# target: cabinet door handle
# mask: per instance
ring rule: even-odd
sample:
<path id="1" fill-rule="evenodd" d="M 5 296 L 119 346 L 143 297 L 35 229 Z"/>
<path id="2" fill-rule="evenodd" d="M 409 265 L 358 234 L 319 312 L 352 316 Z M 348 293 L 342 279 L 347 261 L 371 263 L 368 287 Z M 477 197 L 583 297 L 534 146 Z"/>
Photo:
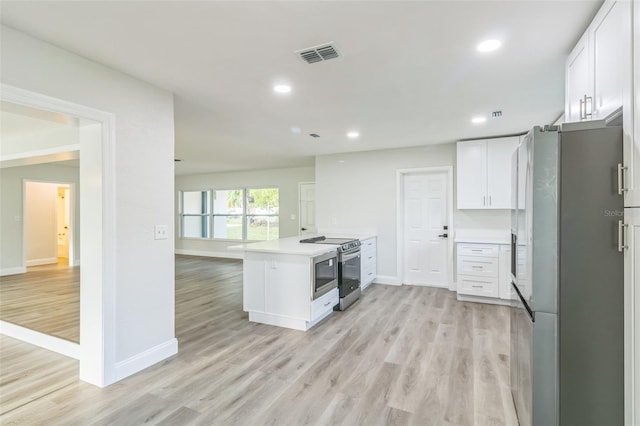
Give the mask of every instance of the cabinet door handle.
<path id="1" fill-rule="evenodd" d="M 625 243 L 625 229 L 628 225 L 622 222 L 624 221 L 620 220 L 618 222 L 618 251 L 623 253 L 625 249 L 628 249 L 628 247 Z"/>
<path id="2" fill-rule="evenodd" d="M 629 168 L 622 165 L 624 164 L 620 163 L 619 163 L 617 167 L 618 192 L 619 195 L 622 195 L 629 189 L 624 187 L 624 171 L 628 169 Z"/>
<path id="3" fill-rule="evenodd" d="M 483 286 L 481 285 L 472 285 L 472 288 L 483 288 Z"/>
<path id="4" fill-rule="evenodd" d="M 325 302 L 324 306 L 328 306 L 333 302 L 330 301 L 326 303 Z"/>
<path id="5" fill-rule="evenodd" d="M 486 196 L 483 196 L 483 206 L 486 206 Z"/>
<path id="6" fill-rule="evenodd" d="M 580 98 L 580 121 L 585 120 L 593 115 L 593 98 L 585 94 L 581 100 Z M 588 109 L 587 107 L 589 104 L 590 108 Z"/>
<path id="7" fill-rule="evenodd" d="M 492 204 L 492 198 L 493 197 L 489 196 L 489 206 L 493 205 Z"/>
<path id="8" fill-rule="evenodd" d="M 585 114 L 585 119 L 590 118 L 592 118 L 593 112 L 593 99 L 592 97 L 585 94 L 584 96 Z"/>

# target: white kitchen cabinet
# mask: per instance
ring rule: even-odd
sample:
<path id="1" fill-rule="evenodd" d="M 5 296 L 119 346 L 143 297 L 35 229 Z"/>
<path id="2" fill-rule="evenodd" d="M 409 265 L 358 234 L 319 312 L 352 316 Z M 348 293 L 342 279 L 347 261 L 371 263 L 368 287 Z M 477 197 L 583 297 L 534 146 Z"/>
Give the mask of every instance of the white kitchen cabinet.
<path id="1" fill-rule="evenodd" d="M 459 300 L 499 304 L 505 304 L 512 298 L 510 272 L 511 252 L 510 244 L 457 243 L 457 291 Z"/>
<path id="2" fill-rule="evenodd" d="M 499 277 L 499 298 L 505 300 L 510 300 L 514 299 L 511 282 L 511 245 L 500 245 L 499 262 L 500 266 Z"/>
<path id="3" fill-rule="evenodd" d="M 632 26 L 631 1 L 605 1 L 595 17 L 568 57 L 566 63 L 565 121 L 569 122 L 596 119 L 604 119 L 623 106 L 630 107 L 631 91 L 631 32 Z M 629 113 L 631 108 L 625 108 Z"/>
<path id="4" fill-rule="evenodd" d="M 273 253 L 246 251 L 244 255 L 243 268 L 243 309 L 248 312 L 250 321 L 306 331 L 333 312 L 333 306 L 339 303 L 339 293 L 337 287 L 313 301 L 312 292 L 312 257 L 303 254 Z"/>
<path id="5" fill-rule="evenodd" d="M 457 209 L 511 209 L 511 157 L 519 142 L 519 137 L 502 138 L 470 141 L 462 141 L 457 143 Z"/>
<path id="6" fill-rule="evenodd" d="M 625 292 L 624 296 L 625 304 L 625 370 L 632 373 L 625 374 L 625 424 L 634 425 L 640 424 L 640 376 L 640 207 L 625 209 L 625 220 L 626 226 L 623 233 L 623 245 L 627 245 L 624 251 L 625 279 Z"/>
<path id="7" fill-rule="evenodd" d="M 625 198 L 625 207 L 640 207 L 640 94 L 640 4 L 634 1 L 633 6 L 634 23 L 633 28 L 633 39 L 635 42 L 633 48 L 633 75 L 635 95 L 632 96 L 634 104 L 634 116 L 631 122 L 632 129 L 624 129 L 625 137 L 624 144 L 624 159 L 623 163 L 626 168 L 623 172 L 624 174 Z"/>
<path id="8" fill-rule="evenodd" d="M 375 280 L 377 272 L 377 237 L 371 237 L 366 239 L 361 239 L 361 290 L 363 290 L 371 284 Z"/>
<path id="9" fill-rule="evenodd" d="M 590 64 L 589 33 L 585 32 L 578 42 L 569 56 L 566 63 L 565 102 L 565 122 L 576 122 L 582 120 L 584 97 L 591 93 L 590 84 Z"/>

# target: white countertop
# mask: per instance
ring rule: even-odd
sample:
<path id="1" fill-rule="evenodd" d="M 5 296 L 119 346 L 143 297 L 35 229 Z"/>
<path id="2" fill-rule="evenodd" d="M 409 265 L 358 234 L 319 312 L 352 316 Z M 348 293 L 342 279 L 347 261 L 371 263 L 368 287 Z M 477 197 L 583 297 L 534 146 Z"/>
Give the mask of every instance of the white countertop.
<path id="1" fill-rule="evenodd" d="M 455 243 L 469 243 L 492 244 L 511 244 L 511 230 L 486 229 L 456 229 Z"/>
<path id="2" fill-rule="evenodd" d="M 301 243 L 299 241 L 305 238 L 310 238 L 310 236 L 296 236 L 276 240 L 242 244 L 228 248 L 233 250 L 274 253 L 313 256 L 336 250 L 339 246 L 330 244 L 323 244 Z"/>

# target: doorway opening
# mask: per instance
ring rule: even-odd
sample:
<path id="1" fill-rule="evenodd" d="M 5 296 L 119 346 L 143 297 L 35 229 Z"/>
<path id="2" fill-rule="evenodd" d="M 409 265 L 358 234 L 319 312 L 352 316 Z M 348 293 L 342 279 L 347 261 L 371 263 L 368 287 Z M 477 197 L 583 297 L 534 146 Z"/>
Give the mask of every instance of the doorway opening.
<path id="1" fill-rule="evenodd" d="M 25 264 L 30 271 L 32 267 L 48 265 L 48 268 L 42 267 L 38 270 L 72 267 L 78 264 L 80 259 L 76 257 L 75 230 L 75 198 L 74 184 L 69 182 L 49 182 L 25 180 L 23 193 L 24 241 Z"/>
<path id="2" fill-rule="evenodd" d="M 4 138 L 0 153 L 0 167 L 4 176 L 12 175 L 18 181 L 17 192 L 23 193 L 24 180 L 39 180 L 43 177 L 32 174 L 18 178 L 16 170 L 25 167 L 43 167 L 47 163 L 82 159 L 78 167 L 78 194 L 74 194 L 74 186 L 69 186 L 69 203 L 77 205 L 79 214 L 83 219 L 74 230 L 74 217 L 71 211 L 69 240 L 76 240 L 69 244 L 68 258 L 75 266 L 77 258 L 82 260 L 82 270 L 78 270 L 79 303 L 76 314 L 79 324 L 79 344 L 43 333 L 0 319 L 0 333 L 78 359 L 80 380 L 102 387 L 116 381 L 118 376 L 115 354 L 115 167 L 114 161 L 115 119 L 114 114 L 7 85 L 1 84 L 0 101 L 17 110 L 26 110 L 34 115 L 28 118 L 40 119 L 38 131 L 55 127 L 41 121 L 44 116 L 63 120 L 68 117 L 77 123 L 77 142 L 69 144 L 56 137 L 63 130 L 47 133 L 49 137 L 43 138 L 34 132 L 32 137 L 15 138 L 16 143 L 8 144 Z M 11 215 L 3 215 L 3 219 L 8 218 L 13 222 L 3 233 L 1 241 L 3 256 L 0 260 L 0 274 L 4 279 L 26 273 L 24 236 L 25 232 L 24 219 L 15 209 L 16 204 L 23 208 L 24 201 L 20 203 L 20 197 L 14 197 Z M 57 258 L 58 242 L 56 232 L 53 241 Z M 3 201 L 8 180 L 3 178 Z"/>
<path id="3" fill-rule="evenodd" d="M 398 246 L 397 269 L 400 282 L 404 284 L 442 287 L 452 289 L 453 281 L 453 170 L 451 166 L 414 169 L 397 170 L 397 225 Z"/>

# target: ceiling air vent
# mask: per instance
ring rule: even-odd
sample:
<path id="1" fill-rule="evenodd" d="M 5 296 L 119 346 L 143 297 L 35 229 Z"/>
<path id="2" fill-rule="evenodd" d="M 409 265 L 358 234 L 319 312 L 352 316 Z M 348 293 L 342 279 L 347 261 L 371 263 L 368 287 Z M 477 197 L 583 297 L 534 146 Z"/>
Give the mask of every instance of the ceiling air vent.
<path id="1" fill-rule="evenodd" d="M 332 43 L 331 43 L 321 45 L 299 50 L 295 52 L 301 59 L 310 64 L 336 58 L 340 56 L 340 53 Z"/>

